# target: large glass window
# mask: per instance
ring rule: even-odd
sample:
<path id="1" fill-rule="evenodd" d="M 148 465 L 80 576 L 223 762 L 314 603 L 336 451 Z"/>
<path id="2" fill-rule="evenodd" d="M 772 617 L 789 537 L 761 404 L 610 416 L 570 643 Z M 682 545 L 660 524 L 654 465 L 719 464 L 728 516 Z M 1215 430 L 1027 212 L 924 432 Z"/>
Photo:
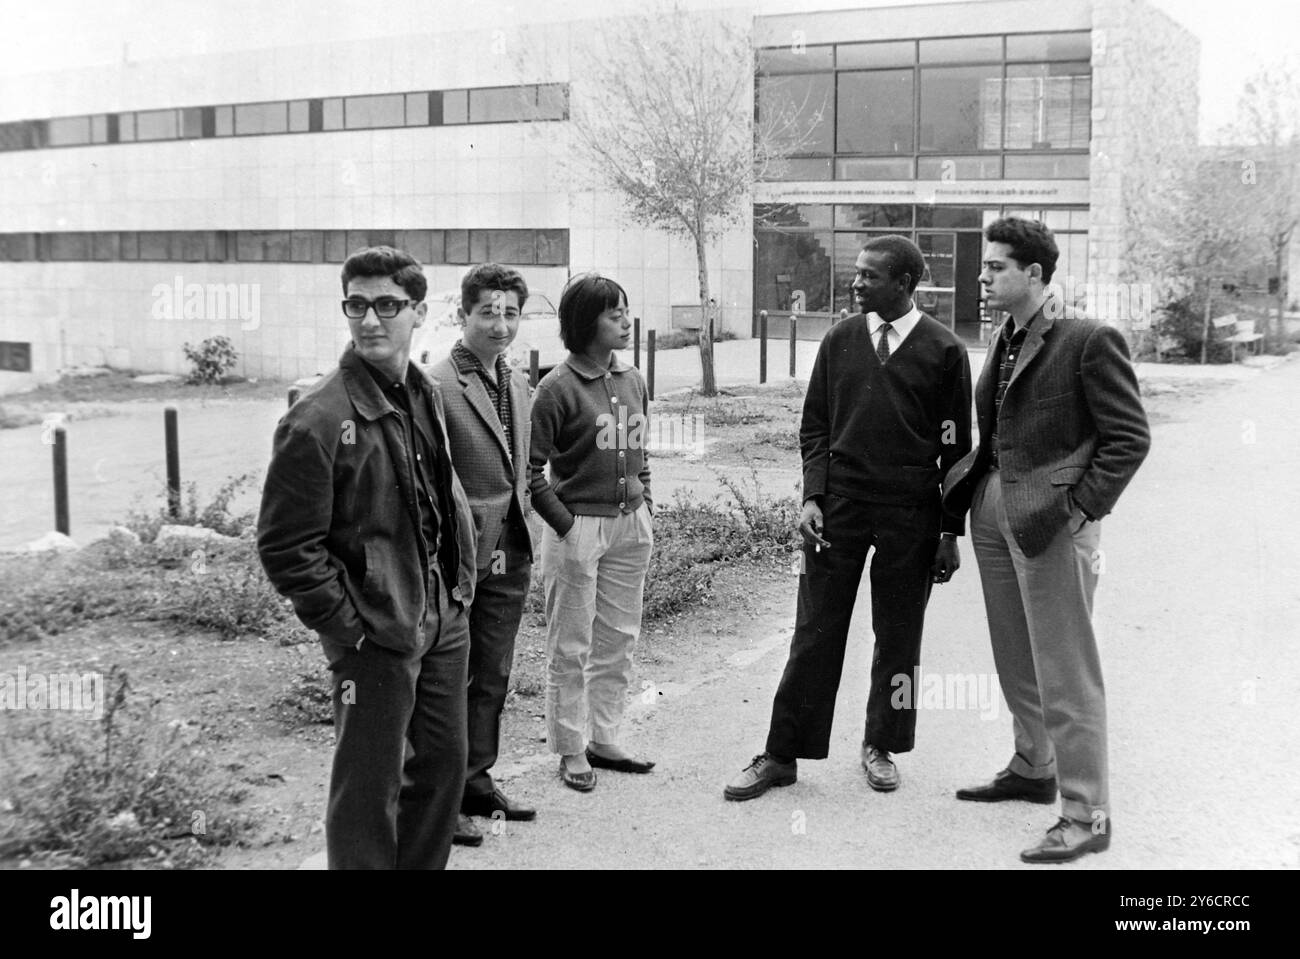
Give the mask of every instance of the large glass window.
<path id="1" fill-rule="evenodd" d="M 829 313 L 831 309 L 830 275 L 832 234 L 828 231 L 804 232 L 786 232 L 760 229 L 755 235 L 756 245 L 754 264 L 755 308 L 779 314 L 791 312 L 797 290 L 803 292 L 803 313 Z"/>
<path id="2" fill-rule="evenodd" d="M 833 150 L 835 124 L 834 73 L 759 78 L 758 92 L 760 116 L 772 120 L 778 134 L 786 137 L 796 154 L 830 154 Z"/>
<path id="3" fill-rule="evenodd" d="M 348 129 L 395 127 L 405 125 L 405 97 L 401 94 L 383 95 L 345 98 L 344 107 L 345 124 Z"/>
<path id="4" fill-rule="evenodd" d="M 1005 91 L 1006 103 L 1006 134 L 1005 145 L 1007 149 L 1087 149 L 1090 141 L 1091 80 L 1088 63 L 1014 64 L 1008 66 Z"/>
<path id="5" fill-rule="evenodd" d="M 837 153 L 910 154 L 914 153 L 913 90 L 913 71 L 908 69 L 839 74 L 838 80 L 837 101 Z"/>
<path id="6" fill-rule="evenodd" d="M 759 71 L 769 75 L 775 75 L 810 72 L 833 69 L 834 64 L 834 48 L 828 45 L 816 46 L 807 46 L 792 44 L 788 46 L 760 50 L 758 56 Z"/>
<path id="7" fill-rule="evenodd" d="M 179 136 L 178 117 L 178 111 L 173 109 L 138 112 L 135 115 L 136 124 L 135 138 L 140 141 L 144 141 L 168 139 L 175 139 Z"/>
<path id="8" fill-rule="evenodd" d="M 890 41 L 838 45 L 836 56 L 836 67 L 841 70 L 857 68 L 876 68 L 896 66 L 912 66 L 916 59 L 915 41 Z"/>
<path id="9" fill-rule="evenodd" d="M 1008 35 L 1006 54 L 1009 61 L 1023 60 L 1044 61 L 1091 60 L 1091 43 L 1089 31 L 1078 32 Z"/>
<path id="10" fill-rule="evenodd" d="M 1001 60 L 1003 55 L 1002 36 L 984 36 L 982 37 L 963 37 L 939 39 L 924 39 L 920 41 L 919 54 L 920 62 L 924 64 L 997 62 Z"/>
<path id="11" fill-rule="evenodd" d="M 1001 146 L 1001 67 L 971 66 L 921 69 L 920 147 L 923 152 L 965 153 L 976 150 L 998 150 Z"/>
<path id="12" fill-rule="evenodd" d="M 269 103 L 243 104 L 235 105 L 235 131 L 236 135 L 261 134 L 274 134 L 288 132 L 288 103 L 283 101 Z"/>
<path id="13" fill-rule="evenodd" d="M 46 133 L 48 146 L 63 146 L 87 144 L 91 143 L 91 124 L 89 116 L 50 119 L 48 123 Z"/>

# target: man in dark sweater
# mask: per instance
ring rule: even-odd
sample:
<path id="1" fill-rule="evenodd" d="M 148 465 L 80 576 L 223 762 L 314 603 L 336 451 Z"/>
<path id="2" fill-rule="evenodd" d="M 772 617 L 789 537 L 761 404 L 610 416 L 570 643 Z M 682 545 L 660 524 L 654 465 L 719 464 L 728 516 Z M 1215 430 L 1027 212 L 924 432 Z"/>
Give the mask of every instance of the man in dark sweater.
<path id="1" fill-rule="evenodd" d="M 852 291 L 861 313 L 834 326 L 822 341 L 808 387 L 800 432 L 805 500 L 799 529 L 805 540 L 795 630 L 787 665 L 775 698 L 766 747 L 723 791 L 728 800 L 747 800 L 796 781 L 796 758 L 826 758 L 850 621 L 868 551 L 874 548 L 871 566 L 872 623 L 876 640 L 862 756 L 870 787 L 882 792 L 898 788 L 899 775 L 890 754 L 913 749 L 916 719 L 911 683 L 918 665 L 925 609 L 932 583 L 947 582 L 961 564 L 955 538 L 964 532 L 964 518 L 941 511 L 941 478 L 971 447 L 969 362 L 964 346 L 947 327 L 916 309 L 911 298 L 926 266 L 918 247 L 902 236 L 884 236 L 868 241 L 858 258 Z"/>

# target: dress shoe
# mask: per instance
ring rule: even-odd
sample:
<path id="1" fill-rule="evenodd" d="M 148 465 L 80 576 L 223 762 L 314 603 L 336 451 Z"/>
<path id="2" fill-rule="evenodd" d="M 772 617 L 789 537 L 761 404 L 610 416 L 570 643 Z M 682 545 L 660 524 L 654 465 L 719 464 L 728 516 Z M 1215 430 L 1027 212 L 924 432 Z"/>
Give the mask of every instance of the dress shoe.
<path id="1" fill-rule="evenodd" d="M 960 800 L 983 802 L 998 802 L 1008 800 L 1021 800 L 1041 804 L 1052 804 L 1056 801 L 1057 791 L 1056 777 L 1049 777 L 1045 779 L 1028 779 L 1005 769 L 996 775 L 992 783 L 982 786 L 958 789 L 955 797 Z"/>
<path id="2" fill-rule="evenodd" d="M 795 783 L 797 779 L 797 763 L 793 760 L 788 763 L 778 763 L 768 753 L 764 752 L 755 757 L 743 771 L 724 788 L 724 798 L 733 801 L 742 801 L 756 798 L 766 792 L 771 786 L 787 786 Z"/>
<path id="3" fill-rule="evenodd" d="M 898 788 L 900 780 L 897 769 L 888 752 L 869 744 L 864 744 L 862 748 L 861 761 L 867 773 L 868 782 L 872 789 L 883 792 L 893 791 Z"/>
<path id="4" fill-rule="evenodd" d="M 594 770 L 581 773 L 573 773 L 568 770 L 562 759 L 560 765 L 560 775 L 565 785 L 580 792 L 588 792 L 594 789 L 596 785 L 596 774 Z"/>
<path id="5" fill-rule="evenodd" d="M 1073 861 L 1090 852 L 1102 852 L 1109 848 L 1111 836 L 1111 825 L 1109 819 L 1101 820 L 1104 832 L 1094 832 L 1093 824 L 1061 817 L 1055 825 L 1048 830 L 1045 837 L 1039 844 L 1020 853 L 1020 860 L 1029 863 L 1061 863 Z"/>
<path id="6" fill-rule="evenodd" d="M 643 774 L 651 771 L 656 764 L 651 761 L 640 760 L 633 758 L 625 758 L 613 759 L 605 757 L 589 748 L 586 751 L 586 756 L 591 766 L 622 772 Z"/>
<path id="7" fill-rule="evenodd" d="M 470 817 L 463 814 L 458 815 L 456 830 L 453 836 L 453 844 L 457 845 L 475 847 L 480 846 L 484 841 L 482 833 Z"/>
<path id="8" fill-rule="evenodd" d="M 496 817 L 511 821 L 532 821 L 535 817 L 537 810 L 511 801 L 499 788 L 494 788 L 493 792 L 487 795 L 467 796 L 463 798 L 461 812 L 467 815 L 491 818 L 500 813 L 504 815 Z"/>

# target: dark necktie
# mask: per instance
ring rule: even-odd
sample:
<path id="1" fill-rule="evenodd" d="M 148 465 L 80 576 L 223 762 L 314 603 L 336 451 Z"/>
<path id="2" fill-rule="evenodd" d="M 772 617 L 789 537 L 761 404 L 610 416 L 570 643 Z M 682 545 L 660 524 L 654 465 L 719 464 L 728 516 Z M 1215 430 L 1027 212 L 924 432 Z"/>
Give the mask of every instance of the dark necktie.
<path id="1" fill-rule="evenodd" d="M 892 327 L 889 322 L 883 322 L 880 328 L 880 339 L 877 350 L 877 355 L 882 365 L 886 362 L 890 355 L 890 351 L 888 341 L 888 334 Z"/>

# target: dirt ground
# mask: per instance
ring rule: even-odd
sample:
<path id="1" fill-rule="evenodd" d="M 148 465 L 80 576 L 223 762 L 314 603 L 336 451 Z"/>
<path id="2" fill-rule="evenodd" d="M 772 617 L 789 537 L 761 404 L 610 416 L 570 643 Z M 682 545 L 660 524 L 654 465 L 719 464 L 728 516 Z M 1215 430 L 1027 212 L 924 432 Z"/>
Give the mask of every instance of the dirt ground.
<path id="1" fill-rule="evenodd" d="M 724 569 L 703 605 L 647 626 L 640 641 L 628 719 L 630 746 L 661 761 L 651 777 L 602 773 L 597 791 L 583 796 L 561 788 L 544 741 L 541 696 L 544 623 L 539 613 L 527 613 L 519 638 L 496 775 L 508 792 L 541 808 L 536 824 L 488 824 L 485 847 L 453 851 L 453 868 L 665 866 L 1005 865 L 1048 824 L 1050 810 L 996 808 L 992 828 L 974 838 L 968 809 L 951 809 L 951 788 L 996 771 L 1009 744 L 1007 717 L 995 726 L 952 711 L 923 717 L 928 754 L 902 760 L 905 785 L 891 806 L 862 786 L 854 744 L 866 693 L 862 683 L 870 648 L 868 616 L 855 620 L 831 762 L 800 767 L 800 784 L 769 803 L 723 804 L 720 788 L 762 745 L 762 733 L 792 627 L 796 574 L 784 561 L 765 560 Z M 275 703 L 303 676 L 324 670 L 315 644 L 283 646 L 253 637 L 225 640 L 152 622 L 104 620 L 32 645 L 0 647 L 0 672 L 23 665 L 30 671 L 126 668 L 136 692 L 157 702 L 159 721 L 179 719 L 198 728 L 197 743 L 247 791 L 239 809 L 256 823 L 244 844 L 220 852 L 215 869 L 319 867 L 324 849 L 322 818 L 331 751 L 332 728 Z M 1171 642 L 1178 630 L 1194 628 L 1189 606 L 1162 614 L 1155 608 L 1195 602 L 1187 584 L 1206 582 L 1199 572 L 1178 583 L 1164 576 L 1141 537 L 1167 542 L 1182 524 L 1176 504 L 1188 498 L 1186 466 L 1233 439 L 1223 433 L 1262 403 L 1257 428 L 1270 437 L 1294 408 L 1300 364 L 1290 363 L 1249 383 L 1164 383 L 1146 396 L 1160 454 L 1145 469 L 1120 520 L 1129 531 L 1115 543 L 1114 562 L 1133 570 L 1102 586 L 1111 596 L 1097 618 L 1107 643 L 1147 641 L 1159 656 L 1103 651 L 1137 670 L 1118 674 L 1114 749 L 1168 770 L 1149 725 L 1178 740 L 1174 774 L 1134 779 L 1124 766 L 1116 777 L 1142 812 L 1120 806 L 1119 829 L 1139 833 L 1159 817 L 1162 792 L 1188 782 L 1181 764 L 1210 761 L 1194 740 L 1201 695 L 1233 701 L 1297 599 L 1291 584 L 1217 610 L 1211 619 L 1251 655 L 1219 667 L 1230 671 L 1218 693 L 1198 680 L 1175 705 L 1142 706 L 1142 722 L 1131 722 L 1126 690 L 1150 699 L 1152 670 L 1167 669 L 1162 684 L 1184 682 L 1206 644 Z M 714 402 L 682 394 L 657 403 L 658 416 L 705 416 L 703 444 L 653 454 L 656 497 L 665 503 L 679 488 L 703 499 L 721 493 L 719 471 L 745 486 L 757 475 L 763 496 L 791 496 L 798 478 L 797 425 L 803 394 L 797 386 L 738 389 Z M 964 568 L 952 585 L 936 595 L 926 633 L 938 669 L 991 672 L 973 557 L 963 540 Z M 1268 812 L 1250 810 L 1234 854 L 1212 857 L 1193 839 L 1134 835 L 1130 857 L 1091 857 L 1100 865 L 1257 866 Z M 1208 507 L 1215 531 L 1196 555 L 1212 564 L 1215 553 L 1253 556 L 1263 534 L 1220 503 Z M 1250 729 L 1269 728 L 1289 684 L 1262 680 Z M 1246 773 L 1280 762 L 1277 735 L 1249 748 Z M 1252 497 L 1273 495 L 1258 483 L 1269 471 L 1239 457 L 1220 460 L 1218 469 L 1247 469 Z M 1289 813 L 1275 865 L 1295 864 L 1300 828 Z M 59 860 L 10 858 L 0 868 L 57 867 Z M 922 821 L 932 824 L 919 857 L 908 850 Z M 1296 458 L 1294 427 L 1272 454 Z M 1253 515 L 1239 485 L 1222 493 Z M 1178 853 L 1166 861 L 1145 859 L 1152 851 Z M 1217 813 L 1227 799 L 1199 800 Z M 1273 765 L 1269 781 L 1287 777 Z"/>

